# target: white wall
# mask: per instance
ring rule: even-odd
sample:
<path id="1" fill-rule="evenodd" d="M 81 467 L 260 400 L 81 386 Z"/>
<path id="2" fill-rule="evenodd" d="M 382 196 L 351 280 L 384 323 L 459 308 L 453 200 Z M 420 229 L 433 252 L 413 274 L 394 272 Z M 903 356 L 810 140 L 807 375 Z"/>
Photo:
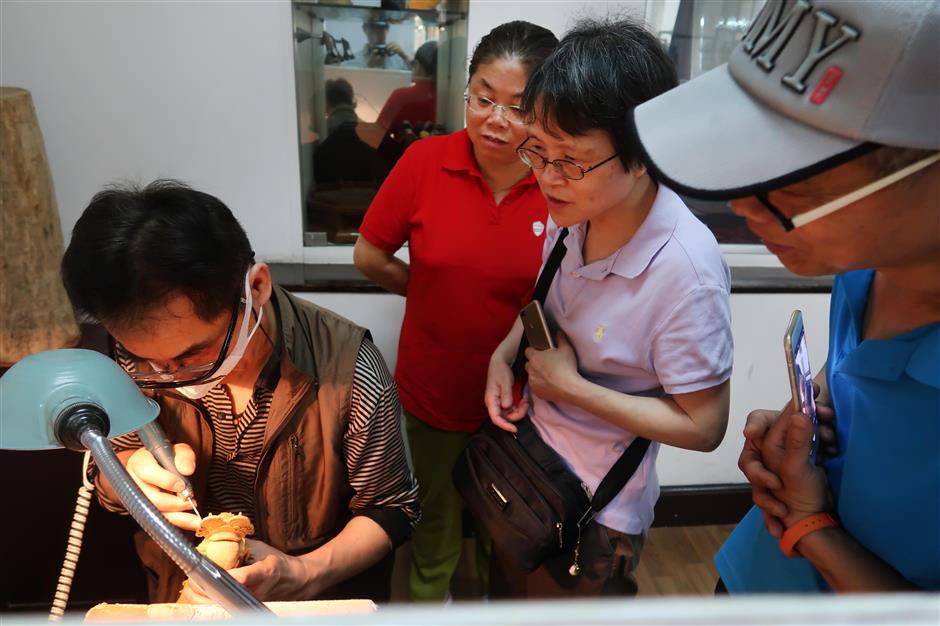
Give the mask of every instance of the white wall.
<path id="1" fill-rule="evenodd" d="M 790 398 L 790 392 L 783 343 L 783 336 L 792 310 L 799 308 L 803 312 L 811 365 L 816 373 L 823 365 L 827 357 L 829 294 L 733 294 L 731 298 L 734 347 L 734 366 L 731 383 L 732 391 L 729 424 L 725 439 L 717 450 L 707 454 L 663 446 L 657 463 L 661 485 L 678 485 L 740 483 L 747 482 L 736 466 L 744 442 L 742 432 L 748 412 L 759 408 L 780 410 Z"/>
<path id="2" fill-rule="evenodd" d="M 177 177 L 224 200 L 243 223 L 260 258 L 283 261 L 302 261 L 300 190 L 294 87 L 291 14 L 289 2 L 4 2 L 0 3 L 0 76 L 4 85 L 16 85 L 31 91 L 44 137 L 66 239 L 89 198 L 106 183 L 119 179 L 149 180 L 159 177 Z"/>
<path id="3" fill-rule="evenodd" d="M 334 293 L 314 293 L 305 292 L 294 294 L 300 298 L 313 302 L 318 305 L 329 309 L 370 330 L 375 344 L 381 351 L 389 367 L 393 373 L 396 364 L 400 329 L 404 314 L 404 298 L 391 294 L 356 294 Z"/>

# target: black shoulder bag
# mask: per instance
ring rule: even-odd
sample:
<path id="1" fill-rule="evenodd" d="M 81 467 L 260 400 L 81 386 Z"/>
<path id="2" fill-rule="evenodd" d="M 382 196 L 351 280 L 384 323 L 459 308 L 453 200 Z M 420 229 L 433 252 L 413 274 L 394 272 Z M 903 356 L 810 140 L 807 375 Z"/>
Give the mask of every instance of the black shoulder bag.
<path id="1" fill-rule="evenodd" d="M 573 548 L 573 561 L 568 572 L 576 577 L 581 571 L 579 562 L 582 532 L 593 519 L 623 488 L 639 466 L 650 444 L 649 440 L 637 437 L 605 476 L 592 498 L 586 485 L 568 468 L 566 463 L 538 434 L 528 417 L 516 423 L 518 433 L 509 433 L 486 421 L 479 431 L 472 436 L 453 469 L 454 484 L 472 513 L 486 528 L 496 545 L 521 572 L 529 573 L 549 559 Z M 568 232 L 563 229 L 536 284 L 534 296 L 542 305 L 566 251 L 564 240 Z M 512 368 L 517 379 L 524 374 L 526 339 L 524 333 Z"/>

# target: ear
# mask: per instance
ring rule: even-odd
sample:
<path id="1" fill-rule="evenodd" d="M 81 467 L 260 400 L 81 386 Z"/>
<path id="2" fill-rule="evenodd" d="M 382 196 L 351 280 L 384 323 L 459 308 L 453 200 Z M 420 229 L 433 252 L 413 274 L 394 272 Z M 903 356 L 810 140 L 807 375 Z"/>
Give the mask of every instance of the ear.
<path id="1" fill-rule="evenodd" d="M 644 163 L 640 162 L 632 168 L 631 167 L 631 172 L 636 179 L 641 178 L 647 174 L 647 169 Z"/>
<path id="2" fill-rule="evenodd" d="M 259 308 L 263 306 L 270 300 L 273 289 L 273 283 L 270 272 L 269 266 L 265 263 L 256 263 L 249 271 L 249 285 L 252 292 L 252 300 Z"/>

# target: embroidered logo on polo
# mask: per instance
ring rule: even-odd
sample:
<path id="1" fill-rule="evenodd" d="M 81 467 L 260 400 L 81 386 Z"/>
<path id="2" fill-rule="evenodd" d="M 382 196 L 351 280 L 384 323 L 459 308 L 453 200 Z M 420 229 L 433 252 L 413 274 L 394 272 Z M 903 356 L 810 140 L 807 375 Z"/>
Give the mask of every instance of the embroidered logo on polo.
<path id="1" fill-rule="evenodd" d="M 532 230 L 535 236 L 538 237 L 542 235 L 545 230 L 545 226 L 543 222 L 537 220 L 532 223 Z"/>
<path id="2" fill-rule="evenodd" d="M 593 335 L 593 339 L 595 343 L 600 343 L 604 336 L 605 328 L 603 324 L 599 323 Z"/>
<path id="3" fill-rule="evenodd" d="M 742 40 L 742 46 L 759 67 L 768 72 L 772 70 L 781 51 L 790 43 L 792 35 L 807 13 L 811 13 L 814 20 L 811 42 L 799 65 L 782 77 L 781 83 L 801 95 L 807 88 L 806 81 L 811 72 L 820 62 L 847 43 L 857 41 L 862 33 L 857 28 L 847 23 L 842 23 L 838 28 L 838 36 L 827 43 L 830 28 L 839 23 L 838 17 L 826 11 L 815 8 L 808 0 L 797 0 L 784 15 L 786 3 L 782 1 L 768 0 Z M 842 76 L 841 68 L 835 73 L 829 68 L 813 92 L 813 102 L 820 105 L 831 92 Z"/>

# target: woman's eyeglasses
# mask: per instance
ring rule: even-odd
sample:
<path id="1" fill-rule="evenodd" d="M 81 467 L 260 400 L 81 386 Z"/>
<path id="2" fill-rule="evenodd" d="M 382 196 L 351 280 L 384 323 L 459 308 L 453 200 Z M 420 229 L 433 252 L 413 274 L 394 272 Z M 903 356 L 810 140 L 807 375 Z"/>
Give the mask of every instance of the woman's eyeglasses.
<path id="1" fill-rule="evenodd" d="M 588 168 L 584 168 L 580 165 L 569 160 L 560 159 L 556 160 L 549 160 L 534 150 L 520 146 L 517 150 L 518 157 L 528 166 L 534 169 L 545 169 L 549 164 L 553 166 L 557 173 L 569 180 L 582 180 L 586 174 L 598 168 L 619 156 L 619 152 Z"/>
<path id="2" fill-rule="evenodd" d="M 526 115 L 519 106 L 513 105 L 502 105 L 482 96 L 466 93 L 464 97 L 468 107 L 472 111 L 479 114 L 488 116 L 494 112 L 501 112 L 504 119 L 509 122 L 515 124 L 521 124 L 525 123 Z"/>

